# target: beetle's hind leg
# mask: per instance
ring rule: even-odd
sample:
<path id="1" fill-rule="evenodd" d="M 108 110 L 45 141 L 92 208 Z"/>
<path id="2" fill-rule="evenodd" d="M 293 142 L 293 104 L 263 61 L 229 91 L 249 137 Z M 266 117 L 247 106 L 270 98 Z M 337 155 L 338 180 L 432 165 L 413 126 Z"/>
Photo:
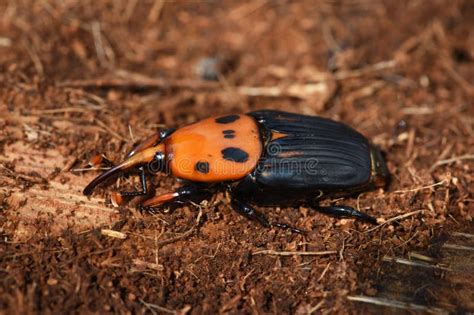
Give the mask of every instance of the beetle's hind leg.
<path id="1" fill-rule="evenodd" d="M 333 205 L 331 206 L 324 206 L 326 207 L 315 206 L 315 209 L 320 212 L 326 214 L 337 217 L 350 217 L 354 218 L 373 224 L 378 224 L 375 218 L 357 210 L 349 206 L 339 205 Z"/>

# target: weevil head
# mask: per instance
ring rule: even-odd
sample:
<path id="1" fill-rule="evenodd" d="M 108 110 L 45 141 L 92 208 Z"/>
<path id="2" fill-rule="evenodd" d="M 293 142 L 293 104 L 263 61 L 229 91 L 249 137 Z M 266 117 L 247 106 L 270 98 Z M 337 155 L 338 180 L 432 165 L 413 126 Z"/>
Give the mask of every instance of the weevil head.
<path id="1" fill-rule="evenodd" d="M 158 144 L 139 151 L 128 154 L 127 159 L 119 165 L 113 167 L 100 175 L 90 182 L 85 188 L 83 192 L 86 195 L 91 195 L 96 186 L 110 179 L 120 175 L 140 170 L 142 168 L 149 173 L 154 175 L 158 173 L 166 171 L 166 148 L 164 143 L 160 143 Z"/>

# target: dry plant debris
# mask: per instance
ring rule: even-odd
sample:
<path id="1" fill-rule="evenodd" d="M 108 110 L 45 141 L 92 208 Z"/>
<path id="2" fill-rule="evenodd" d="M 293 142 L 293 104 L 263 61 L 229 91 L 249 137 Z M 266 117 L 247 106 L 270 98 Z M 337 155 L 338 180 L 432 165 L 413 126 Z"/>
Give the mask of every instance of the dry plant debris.
<path id="1" fill-rule="evenodd" d="M 474 124 L 474 3 L 468 0 L 404 1 L 329 1 L 171 2 L 159 0 L 33 1 L 0 1 L 0 256 L 0 313 L 150 313 L 154 314 L 269 313 L 375 314 L 400 309 L 410 312 L 459 313 L 474 312 L 473 250 Z M 379 218 L 375 228 L 350 220 L 336 220 L 305 208 L 261 209 L 271 217 L 311 231 L 306 236 L 259 228 L 231 211 L 226 195 L 218 194 L 206 204 L 185 206 L 162 213 L 148 214 L 135 211 L 134 202 L 121 204 L 107 194 L 117 187 L 113 184 L 87 199 L 80 192 L 102 167 L 87 165 L 92 157 L 103 154 L 112 161 L 119 161 L 135 142 L 163 126 L 176 127 L 209 116 L 269 108 L 330 117 L 354 126 L 385 151 L 393 177 L 390 189 L 363 193 L 343 201 Z M 161 177 L 155 179 L 155 190 L 163 193 L 176 184 L 172 179 Z M 132 186 L 137 183 L 131 178 L 118 180 L 120 186 Z M 214 68 L 197 71 L 207 59 Z"/>

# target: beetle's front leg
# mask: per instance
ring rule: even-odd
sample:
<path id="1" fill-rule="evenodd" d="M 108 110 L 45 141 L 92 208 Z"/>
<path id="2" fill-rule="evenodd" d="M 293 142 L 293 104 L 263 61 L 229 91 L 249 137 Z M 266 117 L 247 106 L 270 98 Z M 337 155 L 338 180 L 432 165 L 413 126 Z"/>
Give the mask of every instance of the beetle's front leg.
<path id="1" fill-rule="evenodd" d="M 147 194 L 147 187 L 145 171 L 144 167 L 142 166 L 143 167 L 139 167 L 140 175 L 139 174 L 140 178 L 141 186 L 142 186 L 141 190 L 136 191 L 126 192 L 124 191 L 120 192 L 120 195 L 125 197 L 138 196 L 142 196 Z"/>
<path id="2" fill-rule="evenodd" d="M 151 210 L 158 207 L 162 206 L 163 204 L 175 201 L 181 201 L 181 199 L 190 199 L 200 191 L 199 187 L 195 185 L 184 185 L 176 190 L 176 191 L 164 194 L 158 195 L 149 199 L 145 200 L 141 206 L 140 204 L 140 210 Z"/>
<path id="3" fill-rule="evenodd" d="M 339 205 L 334 205 L 330 206 L 323 207 L 315 206 L 315 209 L 320 212 L 326 214 L 337 217 L 350 217 L 354 218 L 373 224 L 378 224 L 375 218 L 357 210 L 349 206 Z"/>
<path id="4" fill-rule="evenodd" d="M 115 164 L 111 161 L 103 154 L 97 154 L 93 156 L 90 159 L 88 164 L 92 167 L 99 167 L 103 166 L 111 168 L 115 166 Z"/>

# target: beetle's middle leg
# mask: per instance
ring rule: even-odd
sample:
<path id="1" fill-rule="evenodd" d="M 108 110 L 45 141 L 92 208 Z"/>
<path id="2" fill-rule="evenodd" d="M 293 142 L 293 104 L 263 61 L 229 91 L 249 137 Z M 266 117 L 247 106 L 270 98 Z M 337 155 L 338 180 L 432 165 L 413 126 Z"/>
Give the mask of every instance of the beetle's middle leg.
<path id="1" fill-rule="evenodd" d="M 267 228 L 271 228 L 271 225 L 266 216 L 256 210 L 251 206 L 247 203 L 239 199 L 240 198 L 233 197 L 231 201 L 231 205 L 234 210 L 241 215 L 242 215 L 247 218 L 258 222 L 263 226 Z"/>
<path id="2" fill-rule="evenodd" d="M 238 213 L 251 220 L 256 221 L 266 228 L 277 227 L 283 229 L 289 229 L 293 232 L 302 234 L 305 232 L 284 223 L 270 223 L 266 216 L 258 211 L 246 202 L 242 200 L 239 196 L 233 196 L 231 202 L 232 208 Z"/>

